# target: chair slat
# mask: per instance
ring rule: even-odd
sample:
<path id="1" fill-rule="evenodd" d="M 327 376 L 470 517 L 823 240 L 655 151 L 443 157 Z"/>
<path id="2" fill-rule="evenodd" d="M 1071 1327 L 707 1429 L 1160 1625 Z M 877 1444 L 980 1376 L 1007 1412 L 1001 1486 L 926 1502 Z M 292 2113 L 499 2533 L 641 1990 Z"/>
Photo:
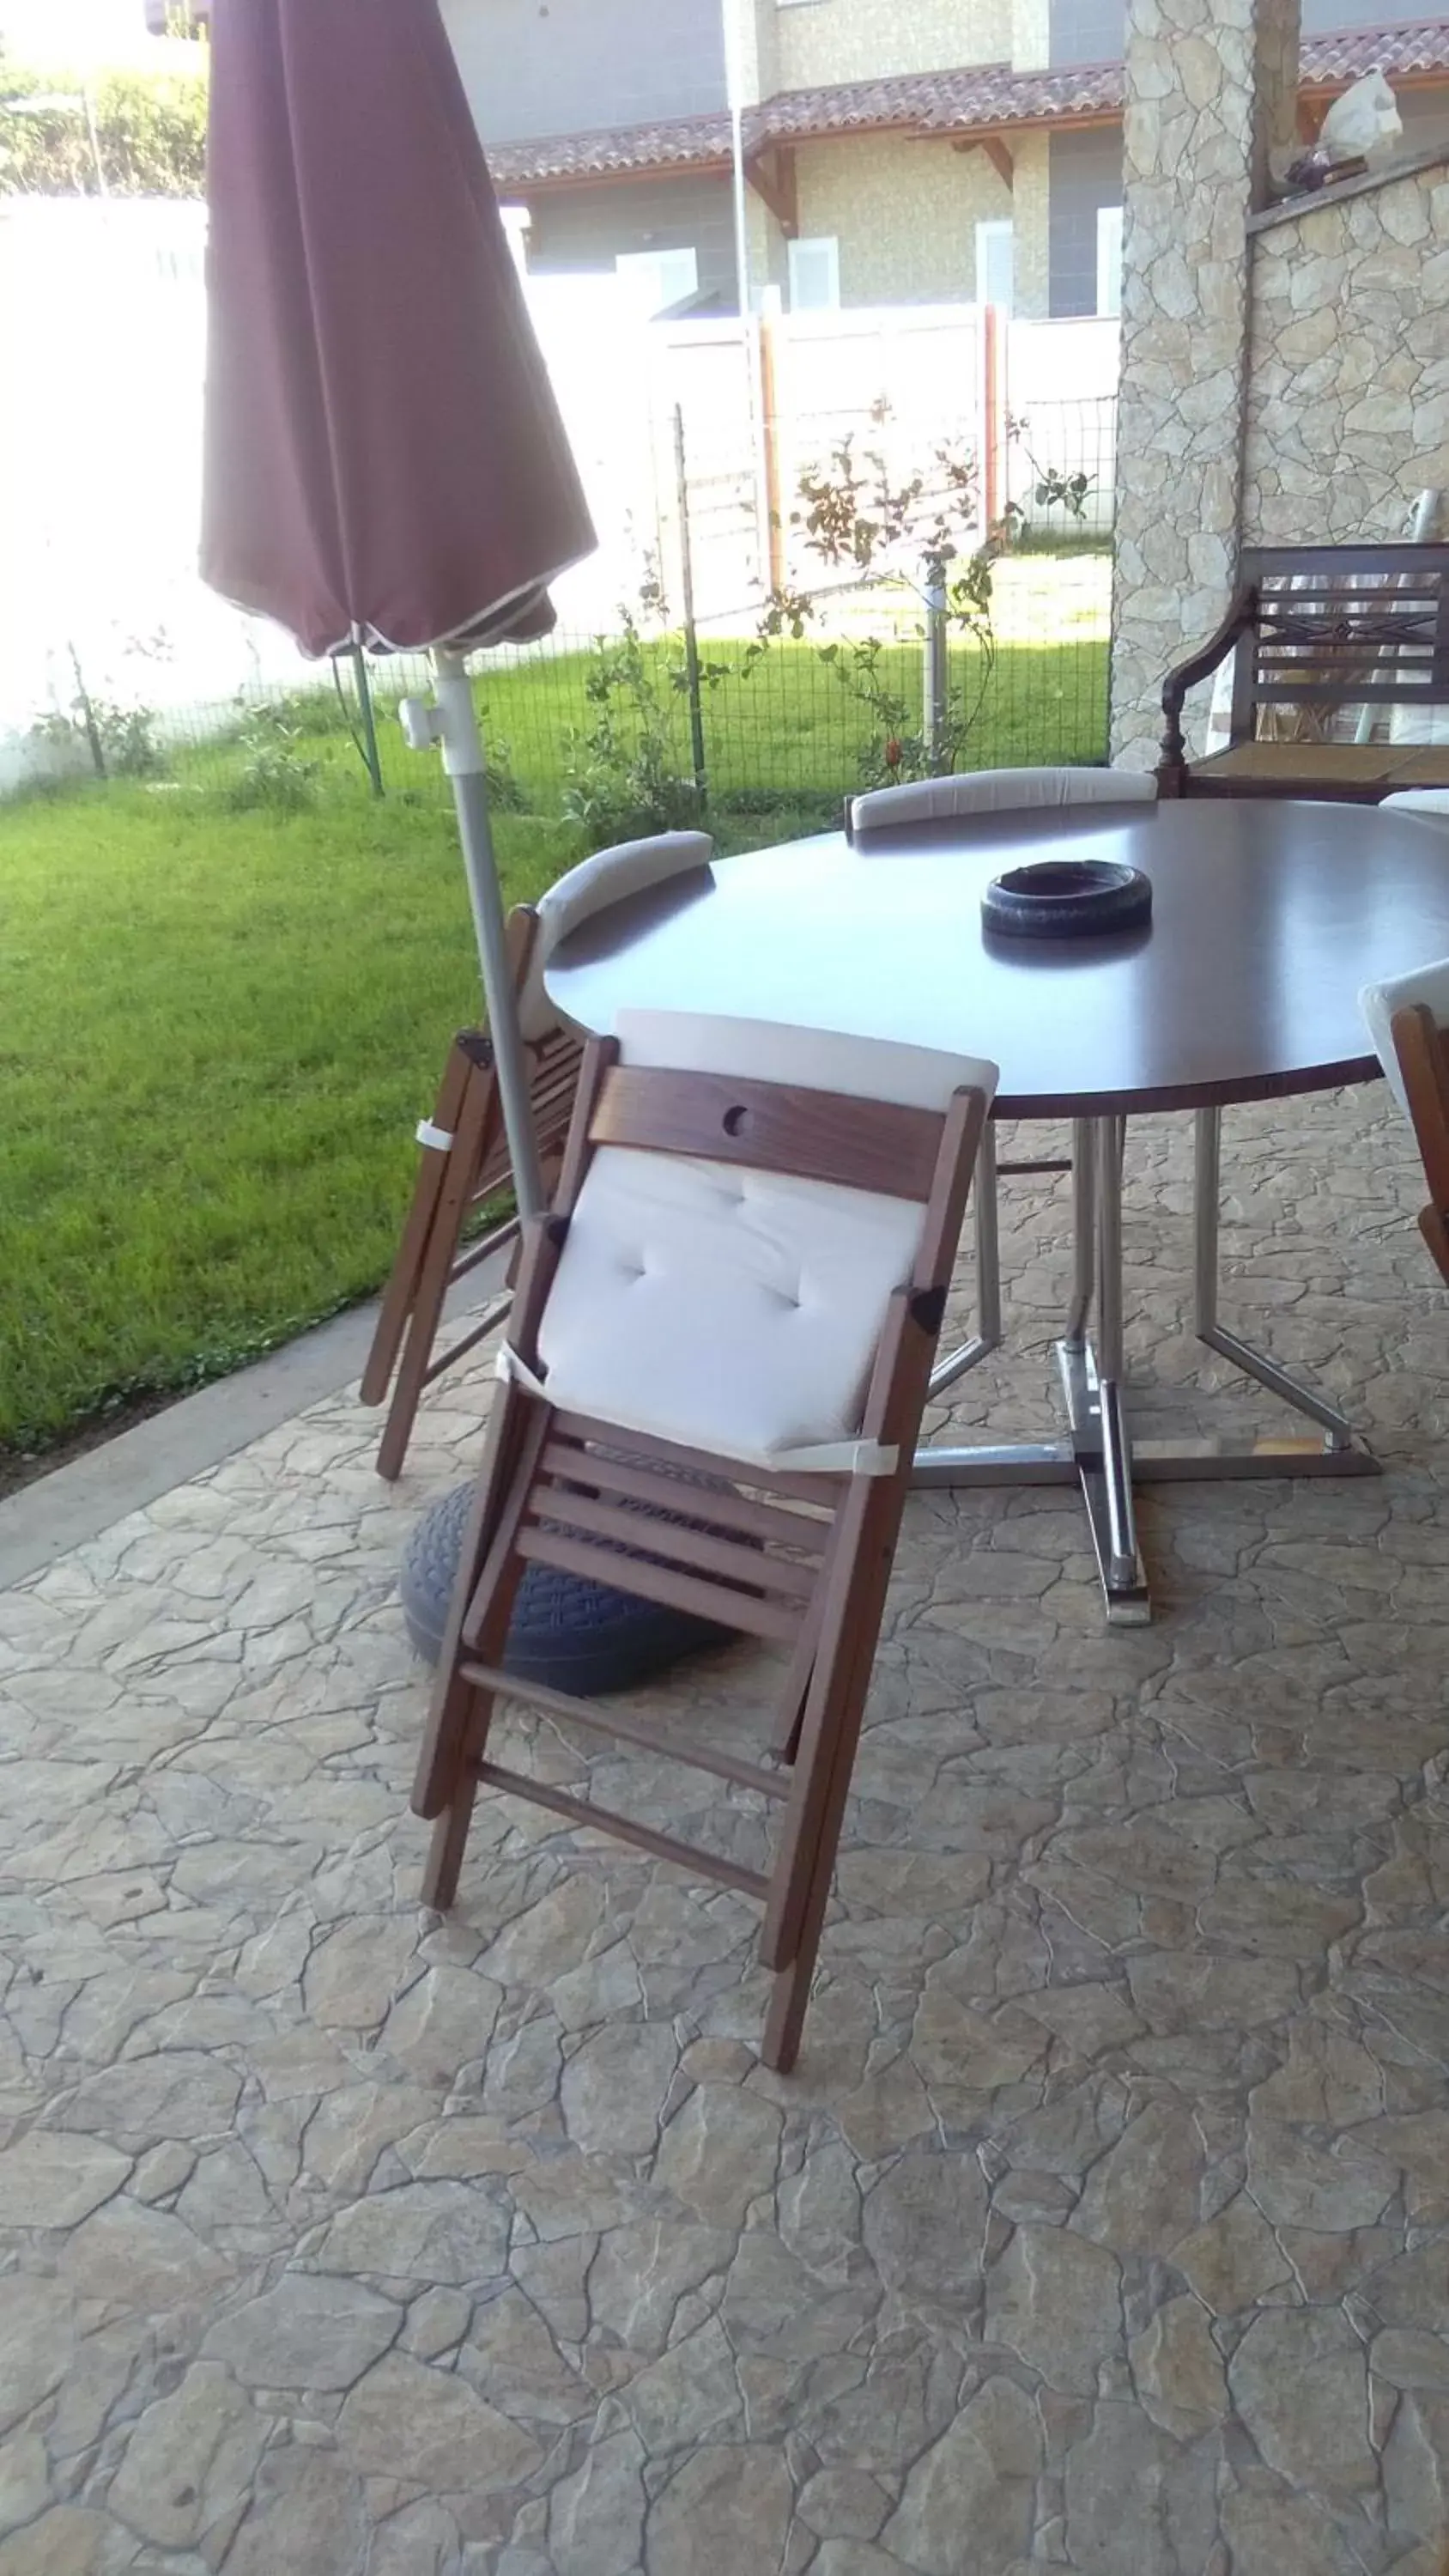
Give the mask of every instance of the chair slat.
<path id="1" fill-rule="evenodd" d="M 569 1438 L 618 1444 L 627 1439 L 631 1456 L 659 1459 L 729 1481 L 742 1480 L 752 1491 L 830 1509 L 848 1480 L 847 1471 L 785 1472 L 742 1467 L 740 1461 L 703 1449 L 685 1448 L 633 1430 L 623 1431 L 619 1425 L 561 1410 L 553 1416 L 552 1431 Z"/>
<path id="2" fill-rule="evenodd" d="M 699 1513 L 711 1526 L 801 1549 L 819 1561 L 831 1526 L 827 1517 L 757 1501 L 732 1489 L 700 1488 L 650 1470 L 634 1459 L 625 1460 L 560 1440 L 549 1442 L 541 1462 L 546 1475 L 573 1480 L 665 1509 L 694 1508 L 697 1496 Z"/>
<path id="3" fill-rule="evenodd" d="M 634 1595 L 766 1639 L 791 1642 L 799 1626 L 798 1614 L 719 1582 L 680 1573 L 600 1543 L 595 1544 L 537 1528 L 525 1528 L 516 1539 L 516 1555 L 590 1580 L 608 1583 Z"/>
<path id="4" fill-rule="evenodd" d="M 942 1131 L 939 1113 L 814 1090 L 708 1074 L 615 1065 L 605 1078 L 590 1126 L 590 1144 L 633 1147 L 691 1155 L 744 1168 L 787 1172 L 794 1176 L 922 1202 L 929 1196 Z"/>
<path id="5" fill-rule="evenodd" d="M 476 1778 L 483 1784 L 540 1805 L 578 1824 L 605 1832 L 692 1873 L 696 1873 L 763 1902 L 769 1894 L 769 1881 L 761 1873 L 744 1868 L 705 1849 L 668 1835 L 549 1784 L 482 1759 L 474 1767 Z"/>
<path id="6" fill-rule="evenodd" d="M 647 1548 L 650 1556 L 736 1584 L 746 1590 L 804 1600 L 812 1592 L 816 1578 L 813 1568 L 739 1541 L 715 1536 L 677 1520 L 650 1519 L 619 1504 L 601 1501 L 544 1483 L 535 1488 L 530 1508 L 531 1519 L 601 1536 L 627 1549 Z M 678 1490 L 670 1511 L 689 1506 L 689 1487 Z"/>
<path id="7" fill-rule="evenodd" d="M 632 1718 L 617 1707 L 604 1708 L 513 1675 L 503 1669 L 467 1661 L 459 1667 L 461 1679 L 561 1722 L 598 1732 L 753 1791 L 777 1802 L 790 1796 L 789 1776 L 703 1747 L 688 1749 L 662 1737 L 657 1726 Z"/>

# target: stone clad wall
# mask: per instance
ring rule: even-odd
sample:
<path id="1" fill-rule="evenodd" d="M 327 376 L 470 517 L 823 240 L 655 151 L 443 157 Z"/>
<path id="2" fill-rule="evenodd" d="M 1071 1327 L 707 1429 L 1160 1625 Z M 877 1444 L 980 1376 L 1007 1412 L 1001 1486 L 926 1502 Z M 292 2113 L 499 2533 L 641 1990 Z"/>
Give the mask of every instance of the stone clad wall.
<path id="1" fill-rule="evenodd" d="M 1244 542 L 1283 543 L 1393 539 L 1404 535 L 1407 509 L 1422 488 L 1449 488 L 1449 157 L 1442 165 L 1387 181 L 1371 191 L 1272 223 L 1255 239 L 1242 512 Z"/>
<path id="2" fill-rule="evenodd" d="M 1223 614 L 1236 546 L 1248 335 L 1248 219 L 1262 197 L 1267 149 L 1287 133 L 1295 94 L 1297 0 L 1131 0 L 1124 127 L 1125 237 L 1118 461 L 1118 550 L 1112 664 L 1114 757 L 1128 767 L 1151 768 L 1158 752 L 1161 679 L 1191 640 L 1207 636 Z"/>

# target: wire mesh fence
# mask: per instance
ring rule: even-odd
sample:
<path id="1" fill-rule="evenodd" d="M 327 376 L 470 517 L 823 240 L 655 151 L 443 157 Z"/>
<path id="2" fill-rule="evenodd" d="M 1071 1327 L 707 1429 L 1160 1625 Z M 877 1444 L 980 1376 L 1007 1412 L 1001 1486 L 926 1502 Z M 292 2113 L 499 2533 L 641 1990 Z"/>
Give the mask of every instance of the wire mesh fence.
<path id="1" fill-rule="evenodd" d="M 933 769 L 1092 763 L 1106 759 L 1113 401 L 1031 403 L 984 459 L 888 451 L 878 408 L 862 429 L 832 421 L 829 444 L 769 508 L 738 458 L 700 437 L 687 449 L 682 408 L 674 412 L 668 484 L 640 541 L 632 596 L 592 633 L 561 629 L 539 643 L 477 656 L 474 680 L 498 807 L 571 824 L 592 844 L 705 815 L 828 821 L 855 788 Z M 93 690 L 73 652 L 74 695 L 41 726 L 60 786 L 143 777 L 162 791 L 208 797 L 232 808 L 293 810 L 354 792 L 433 803 L 449 793 L 438 765 L 408 753 L 395 717 L 399 698 L 430 685 L 423 657 L 352 658 L 249 681 L 227 697 L 150 706 L 142 693 Z M 940 528 L 955 511 L 935 592 L 930 569 Z M 731 562 L 739 582 L 733 605 L 720 605 Z"/>
<path id="2" fill-rule="evenodd" d="M 648 828 L 696 811 L 747 814 L 791 811 L 827 820 L 859 785 L 896 770 L 924 722 L 926 609 L 916 588 L 890 579 L 800 594 L 812 613 L 804 631 L 761 642 L 759 604 L 697 622 L 697 687 L 692 687 L 684 630 L 636 608 L 604 635 L 555 634 L 543 643 L 480 655 L 473 670 L 496 802 L 504 809 L 574 820 L 585 834 L 606 837 L 635 818 Z M 948 767 L 1094 763 L 1106 758 L 1110 555 L 1099 544 L 1007 555 L 993 566 L 990 635 L 950 642 L 949 687 L 964 716 Z M 254 684 L 229 697 L 151 713 L 144 706 L 76 705 L 57 731 L 69 737 L 68 776 L 78 784 L 138 777 L 240 808 L 299 808 L 322 797 L 371 791 L 356 672 L 347 660 L 290 689 Z M 395 717 L 399 698 L 429 686 L 425 659 L 399 656 L 367 665 L 381 793 L 427 801 L 448 795 L 439 765 L 408 753 Z"/>

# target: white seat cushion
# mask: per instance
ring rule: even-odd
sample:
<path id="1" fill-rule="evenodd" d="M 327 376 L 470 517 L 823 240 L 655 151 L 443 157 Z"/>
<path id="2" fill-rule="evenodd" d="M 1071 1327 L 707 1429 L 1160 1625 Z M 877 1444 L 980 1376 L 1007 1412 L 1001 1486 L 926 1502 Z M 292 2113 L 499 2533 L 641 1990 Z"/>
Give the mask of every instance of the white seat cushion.
<path id="1" fill-rule="evenodd" d="M 1382 810 L 1390 809 L 1421 816 L 1425 819 L 1437 821 L 1449 828 L 1449 789 L 1421 789 L 1397 792 L 1380 800 Z"/>
<path id="2" fill-rule="evenodd" d="M 1431 963 L 1398 978 L 1361 988 L 1358 1000 L 1387 1080 L 1401 1108 L 1408 1112 L 1408 1104 L 1391 1029 L 1392 1017 L 1404 1007 L 1419 1004 L 1427 1006 L 1438 1026 L 1449 1025 L 1449 958 Z"/>
<path id="3" fill-rule="evenodd" d="M 890 1297 L 911 1276 L 925 1214 L 919 1202 L 717 1162 L 625 1147 L 598 1150 L 583 1184 L 540 1329 L 538 1346 L 551 1402 L 613 1424 L 764 1467 L 856 1438 L 866 1388 Z M 682 1014 L 625 1012 L 618 1027 L 624 1062 L 725 1073 L 940 1109 L 959 1086 L 995 1092 L 996 1068 L 979 1060 L 830 1033 Z"/>
<path id="4" fill-rule="evenodd" d="M 707 868 L 714 857 L 714 842 L 708 833 L 680 830 L 635 840 L 598 851 L 575 866 L 544 893 L 536 906 L 539 928 L 518 1008 L 521 1032 L 527 1040 L 545 1036 L 559 1018 L 543 987 L 545 965 L 562 939 L 586 920 L 615 902 L 686 872 Z"/>
<path id="5" fill-rule="evenodd" d="M 1155 800 L 1157 788 L 1154 774 L 1106 769 L 1060 767 L 1007 769 L 954 775 L 873 791 L 852 800 L 852 831 L 890 828 L 932 820 L 1022 809 Z"/>

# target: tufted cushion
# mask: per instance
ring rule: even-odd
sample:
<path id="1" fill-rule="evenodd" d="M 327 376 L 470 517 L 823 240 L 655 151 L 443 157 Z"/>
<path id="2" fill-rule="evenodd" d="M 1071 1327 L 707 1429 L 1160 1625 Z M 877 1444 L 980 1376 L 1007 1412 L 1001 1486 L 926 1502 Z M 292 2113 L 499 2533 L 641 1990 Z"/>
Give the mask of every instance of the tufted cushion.
<path id="1" fill-rule="evenodd" d="M 1422 789 L 1396 792 L 1380 800 L 1381 810 L 1390 810 L 1414 815 L 1449 826 L 1449 789 Z"/>
<path id="2" fill-rule="evenodd" d="M 558 1015 L 544 990 L 543 975 L 548 960 L 561 940 L 595 913 L 632 894 L 686 872 L 707 868 L 714 856 L 714 841 L 704 832 L 678 831 L 618 844 L 595 853 L 570 870 L 542 895 L 536 907 L 540 927 L 530 966 L 519 1000 L 519 1024 L 525 1039 L 537 1039 L 557 1025 Z"/>
<path id="3" fill-rule="evenodd" d="M 1386 1077 L 1402 1110 L 1409 1111 L 1397 1054 L 1391 1034 L 1391 1021 L 1397 1010 L 1420 1002 L 1429 1008 L 1438 1026 L 1449 1026 L 1449 958 L 1426 965 L 1402 977 L 1362 988 L 1357 998 Z"/>
<path id="4" fill-rule="evenodd" d="M 1154 801 L 1157 781 L 1151 773 L 1088 768 L 1060 767 L 1003 769 L 935 778 L 875 791 L 856 797 L 851 804 L 851 831 L 892 828 L 945 817 L 960 817 L 1018 809 L 1060 807 L 1082 804 Z"/>
<path id="5" fill-rule="evenodd" d="M 610 1147 L 597 1152 L 585 1179 L 540 1329 L 539 1352 L 552 1402 L 631 1429 L 766 1467 L 785 1452 L 853 1439 L 890 1294 L 911 1274 L 925 1213 L 919 1204 L 861 1190 L 669 1154 Z M 728 1073 L 939 1110 L 959 1086 L 995 1091 L 995 1066 L 930 1050 L 762 1023 L 640 1011 L 619 1014 L 624 1062 Z"/>

